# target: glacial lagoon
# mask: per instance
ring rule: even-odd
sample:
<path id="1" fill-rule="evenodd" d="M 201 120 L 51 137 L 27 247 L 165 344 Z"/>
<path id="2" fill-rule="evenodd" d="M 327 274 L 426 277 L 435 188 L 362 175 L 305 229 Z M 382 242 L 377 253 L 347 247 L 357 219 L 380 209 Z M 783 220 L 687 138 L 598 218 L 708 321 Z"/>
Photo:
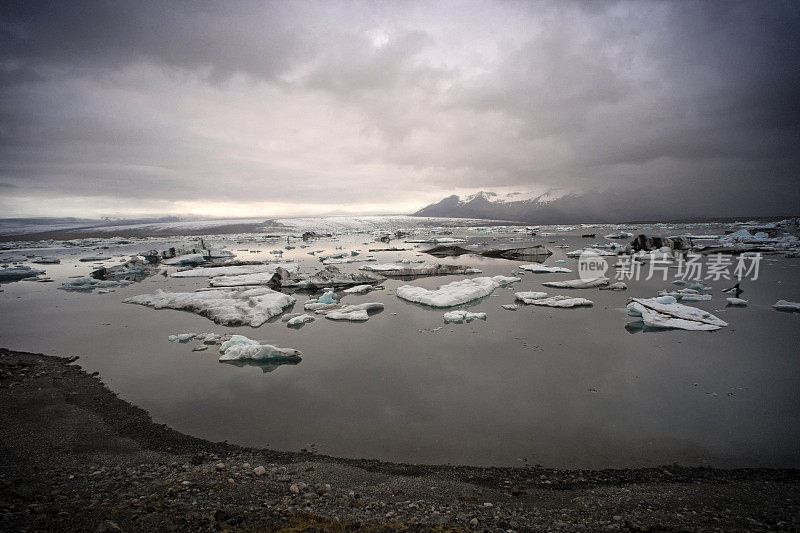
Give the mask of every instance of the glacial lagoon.
<path id="1" fill-rule="evenodd" d="M 39 268 L 51 282 L 22 280 L 3 284 L 0 294 L 0 345 L 12 349 L 70 357 L 89 372 L 99 372 L 104 382 L 124 399 L 147 410 L 157 422 L 205 439 L 283 450 L 313 449 L 327 455 L 374 458 L 403 462 L 566 467 L 632 467 L 677 462 L 689 465 L 799 467 L 800 463 L 800 379 L 799 314 L 773 309 L 777 300 L 800 301 L 800 260 L 785 253 L 766 253 L 761 260 L 758 279 L 741 281 L 746 307 L 728 306 L 724 292 L 735 280 L 708 280 L 710 300 L 681 303 L 705 310 L 729 324 L 715 331 L 638 328 L 626 308 L 627 298 L 654 298 L 660 290 L 677 291 L 673 267 L 666 279 L 627 280 L 627 291 L 548 288 L 542 282 L 578 279 L 578 259 L 566 253 L 592 245 L 626 244 L 630 239 L 605 239 L 606 234 L 721 236 L 748 227 L 742 223 L 718 224 L 539 227 L 534 237 L 526 226 L 469 226 L 467 222 L 449 221 L 440 227 L 387 218 L 382 223 L 316 226 L 313 218 L 277 231 L 202 236 L 205 246 L 227 250 L 241 261 L 288 261 L 307 274 L 323 267 L 319 257 L 337 253 L 382 264 L 419 260 L 478 269 L 480 273 L 381 281 L 383 289 L 363 294 L 336 294 L 343 304 L 381 302 L 385 307 L 361 322 L 327 320 L 322 314 L 300 328 L 291 328 L 277 316 L 258 327 L 220 325 L 195 313 L 120 303 L 124 299 L 157 291 L 189 292 L 209 287 L 209 277 L 172 277 L 182 267 L 161 265 L 151 277 L 102 292 L 69 292 L 58 287 L 141 252 L 197 246 L 197 236 L 56 241 L 43 245 L 3 243 L 2 262 Z M 221 364 L 217 345 L 193 352 L 199 342 L 169 342 L 168 336 L 186 332 L 233 334 L 302 352 L 302 361 L 281 365 Z M 396 290 L 404 284 L 433 289 L 445 284 L 478 276 L 513 276 L 521 280 L 495 289 L 489 296 L 452 308 L 434 308 L 397 298 Z M 455 239 L 462 246 L 505 248 L 542 244 L 553 252 L 542 264 L 570 269 L 572 273 L 533 273 L 520 268 L 524 262 L 469 254 L 438 259 L 424 254 L 432 239 Z M 593 306 L 564 309 L 520 304 L 515 311 L 500 306 L 515 304 L 514 292 L 538 291 L 591 299 Z M 486 313 L 485 320 L 445 324 L 443 313 L 455 310 Z M 283 289 L 297 301 L 286 313 L 303 313 L 304 301 L 324 294 Z M 314 228 L 333 235 L 304 241 L 298 236 Z M 354 262 L 334 265 L 349 274 L 372 262 Z M 409 234 L 386 243 L 375 239 L 399 229 Z M 34 264 L 29 256 L 59 258 L 60 264 Z M 612 283 L 618 257 L 606 256 Z M 79 261 L 99 254 L 112 257 L 105 261 Z M 405 251 L 368 251 L 396 247 Z"/>

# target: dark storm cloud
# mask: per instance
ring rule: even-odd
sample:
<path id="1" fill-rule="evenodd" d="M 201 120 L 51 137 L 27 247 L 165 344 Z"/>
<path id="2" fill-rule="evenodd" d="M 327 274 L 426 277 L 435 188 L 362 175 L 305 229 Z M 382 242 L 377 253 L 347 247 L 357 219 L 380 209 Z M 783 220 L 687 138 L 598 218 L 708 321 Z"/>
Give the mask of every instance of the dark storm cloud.
<path id="1" fill-rule="evenodd" d="M 0 11 L 0 178 L 3 210 L 86 197 L 114 198 L 116 209 L 158 210 L 172 202 L 240 202 L 271 202 L 306 210 L 338 203 L 346 209 L 383 208 L 409 209 L 461 188 L 534 189 L 664 185 L 738 192 L 755 188 L 769 195 L 785 191 L 782 211 L 795 210 L 800 154 L 800 11 L 793 2 L 433 2 L 5 2 Z"/>

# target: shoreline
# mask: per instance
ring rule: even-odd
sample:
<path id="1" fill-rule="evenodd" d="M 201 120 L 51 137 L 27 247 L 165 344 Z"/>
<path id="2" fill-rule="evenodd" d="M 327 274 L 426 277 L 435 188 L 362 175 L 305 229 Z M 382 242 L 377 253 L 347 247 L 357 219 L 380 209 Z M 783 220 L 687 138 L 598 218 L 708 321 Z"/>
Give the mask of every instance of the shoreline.
<path id="1" fill-rule="evenodd" d="M 72 359 L 0 349 L 0 441 L 5 459 L 0 470 L 0 522 L 6 530 L 46 529 L 94 530 L 109 520 L 122 530 L 207 530 L 234 529 L 319 531 L 474 530 L 504 531 L 625 529 L 632 530 L 794 530 L 800 526 L 800 469 L 745 468 L 727 469 L 670 465 L 648 468 L 589 470 L 562 470 L 539 467 L 482 467 L 393 463 L 375 460 L 337 458 L 315 454 L 250 448 L 198 439 L 153 422 L 147 412 L 125 401 L 104 386 L 99 376 L 86 374 Z"/>

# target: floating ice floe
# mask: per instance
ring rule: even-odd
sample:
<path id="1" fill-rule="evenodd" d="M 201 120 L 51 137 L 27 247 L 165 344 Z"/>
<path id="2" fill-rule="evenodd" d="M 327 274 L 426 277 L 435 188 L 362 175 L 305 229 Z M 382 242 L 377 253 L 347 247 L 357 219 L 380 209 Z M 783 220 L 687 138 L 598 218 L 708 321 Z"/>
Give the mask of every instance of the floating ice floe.
<path id="1" fill-rule="evenodd" d="M 700 309 L 677 303 L 676 299 L 671 296 L 662 296 L 649 299 L 629 298 L 627 306 L 629 314 L 633 316 L 641 316 L 644 325 L 655 328 L 713 331 L 729 324 L 710 313 Z"/>
<path id="2" fill-rule="evenodd" d="M 222 343 L 220 350 L 221 355 L 219 359 L 220 362 L 250 360 L 259 361 L 295 361 L 299 363 L 301 354 L 299 350 L 288 348 L 281 348 L 267 344 L 261 344 L 257 341 L 253 340 L 241 335 L 232 335 L 230 339 Z"/>
<path id="3" fill-rule="evenodd" d="M 100 255 L 96 255 L 94 256 L 90 256 L 84 257 L 79 259 L 80 262 L 90 262 L 105 261 L 113 258 L 109 256 Z"/>
<path id="4" fill-rule="evenodd" d="M 475 249 L 470 249 L 458 246 L 448 245 L 440 245 L 427 250 L 424 252 L 437 257 L 458 256 L 466 254 L 473 254 L 493 258 L 498 258 L 514 260 L 531 260 L 533 261 L 542 260 L 553 253 L 540 243 L 532 246 L 517 248 Z"/>
<path id="5" fill-rule="evenodd" d="M 800 312 L 800 303 L 796 302 L 791 302 L 784 300 L 780 300 L 771 307 L 783 311 L 791 311 Z"/>
<path id="6" fill-rule="evenodd" d="M 302 314 L 292 318 L 287 321 L 287 327 L 298 327 L 310 322 L 312 322 L 316 320 L 314 316 L 309 314 Z"/>
<path id="7" fill-rule="evenodd" d="M 74 292 L 90 292 L 96 289 L 103 289 L 107 290 L 113 288 L 129 285 L 133 283 L 132 281 L 124 280 L 98 280 L 86 277 L 83 277 L 62 283 L 59 289 Z"/>
<path id="8" fill-rule="evenodd" d="M 344 264 L 362 262 L 369 262 L 376 261 L 375 257 L 369 256 L 363 257 L 354 257 L 334 258 L 326 259 L 321 262 L 325 265 Z"/>
<path id="9" fill-rule="evenodd" d="M 506 310 L 515 311 L 521 306 L 514 304 L 505 304 L 501 305 L 501 309 L 502 308 Z"/>
<path id="10" fill-rule="evenodd" d="M 564 267 L 549 266 L 540 264 L 533 263 L 535 264 L 526 264 L 517 266 L 519 269 L 524 270 L 535 273 L 568 273 L 573 272 L 569 269 Z"/>
<path id="11" fill-rule="evenodd" d="M 633 234 L 632 233 L 620 231 L 603 236 L 607 239 L 623 239 L 632 238 Z"/>
<path id="12" fill-rule="evenodd" d="M 608 277 L 596 277 L 598 278 L 579 279 L 560 281 L 553 281 L 543 282 L 542 285 L 559 288 L 581 289 L 601 287 L 609 285 L 610 281 Z"/>
<path id="13" fill-rule="evenodd" d="M 441 286 L 437 290 L 432 290 L 409 285 L 398 287 L 395 294 L 401 299 L 434 307 L 451 307 L 487 296 L 493 292 L 496 288 L 520 281 L 519 277 L 495 276 L 493 277 L 479 277 L 457 281 Z"/>
<path id="14" fill-rule="evenodd" d="M 218 276 L 210 279 L 209 284 L 213 287 L 226 287 L 249 286 L 268 285 L 272 282 L 274 275 L 274 270 L 256 273 L 226 276 Z"/>
<path id="15" fill-rule="evenodd" d="M 140 281 L 155 273 L 160 268 L 154 263 L 142 259 L 138 256 L 133 256 L 122 264 L 109 267 L 101 267 L 95 270 L 91 274 L 92 278 L 100 280 L 120 281 L 124 280 L 129 281 Z"/>
<path id="16" fill-rule="evenodd" d="M 486 320 L 486 312 L 470 312 L 462 310 L 457 310 L 444 313 L 443 317 L 444 323 L 457 323 L 470 322 L 477 319 Z"/>
<path id="17" fill-rule="evenodd" d="M 732 297 L 728 297 L 730 298 L 726 298 L 728 305 L 733 306 L 747 306 L 748 302 L 748 301 L 740 298 Z"/>
<path id="18" fill-rule="evenodd" d="M 420 277 L 444 275 L 472 274 L 481 273 L 481 270 L 473 268 L 458 265 L 442 264 L 425 264 L 410 266 L 407 264 L 385 264 L 363 265 L 358 270 L 377 272 L 387 277 Z"/>
<path id="19" fill-rule="evenodd" d="M 379 302 L 368 302 L 359 304 L 347 305 L 324 309 L 318 309 L 315 313 L 324 315 L 328 319 L 340 321 L 365 321 L 369 319 L 369 313 L 384 310 L 384 304 Z"/>
<path id="20" fill-rule="evenodd" d="M 527 291 L 525 292 L 518 292 L 514 294 L 516 300 L 519 300 L 526 304 L 530 304 L 532 300 L 536 300 L 547 297 L 547 292 Z"/>
<path id="21" fill-rule="evenodd" d="M 544 298 L 521 300 L 527 305 L 533 305 L 560 308 L 568 308 L 586 306 L 593 306 L 593 302 L 585 298 L 565 296 L 563 295 L 557 295 Z"/>
<path id="22" fill-rule="evenodd" d="M 38 257 L 34 258 L 31 262 L 33 263 L 40 264 L 60 264 L 60 260 L 59 258 L 51 257 Z"/>
<path id="23" fill-rule="evenodd" d="M 576 258 L 583 256 L 614 256 L 619 255 L 614 251 L 609 250 L 594 248 L 589 247 L 568 252 L 565 254 L 567 257 Z"/>
<path id="24" fill-rule="evenodd" d="M 678 301 L 710 301 L 713 297 L 709 294 L 702 294 L 696 289 L 685 288 L 675 291 L 670 291 L 662 290 L 658 292 L 658 297 L 667 296 L 672 296 Z"/>
<path id="25" fill-rule="evenodd" d="M 138 304 L 160 309 L 169 308 L 190 311 L 206 317 L 219 324 L 226 325 L 248 324 L 254 327 L 258 327 L 273 317 L 282 313 L 296 302 L 293 297 L 265 287 L 244 289 L 209 289 L 192 292 L 171 292 L 159 290 L 152 294 L 140 295 L 125 299 L 122 303 Z"/>
<path id="26" fill-rule="evenodd" d="M 599 288 L 599 290 L 607 290 L 618 291 L 627 290 L 627 285 L 623 282 L 616 282 L 609 285 L 602 287 Z"/>
<path id="27" fill-rule="evenodd" d="M 297 271 L 299 267 L 297 264 L 285 262 L 285 263 L 256 264 L 248 265 L 201 267 L 175 272 L 170 275 L 173 277 L 179 278 L 198 277 L 239 276 L 249 274 L 267 273 L 272 274 L 280 267 L 290 271 Z"/>
<path id="28" fill-rule="evenodd" d="M 17 266 L 15 267 L 10 267 L 0 268 L 0 281 L 13 281 L 28 278 L 32 278 L 44 274 L 45 270 L 39 270 L 26 266 Z"/>
<path id="29" fill-rule="evenodd" d="M 342 290 L 345 294 L 365 294 L 375 290 L 382 290 L 385 288 L 382 286 L 378 286 L 367 284 L 363 285 L 359 285 Z"/>
<path id="30" fill-rule="evenodd" d="M 186 254 L 182 255 L 169 259 L 164 260 L 163 263 L 167 265 L 176 266 L 191 266 L 199 264 L 208 261 L 208 257 L 203 254 L 197 253 L 190 254 Z"/>
<path id="31" fill-rule="evenodd" d="M 269 287 L 277 288 L 282 287 L 308 289 L 314 290 L 329 287 L 347 287 L 375 283 L 384 279 L 376 274 L 367 272 L 347 273 L 341 272 L 337 267 L 330 265 L 313 274 L 309 274 L 294 272 L 281 268 L 277 268 Z"/>

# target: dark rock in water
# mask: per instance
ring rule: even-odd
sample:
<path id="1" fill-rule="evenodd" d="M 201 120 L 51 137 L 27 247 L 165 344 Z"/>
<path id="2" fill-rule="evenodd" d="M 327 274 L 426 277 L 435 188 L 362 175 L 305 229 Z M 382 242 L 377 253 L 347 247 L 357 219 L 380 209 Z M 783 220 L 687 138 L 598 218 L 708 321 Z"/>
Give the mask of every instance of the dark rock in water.
<path id="1" fill-rule="evenodd" d="M 634 252 L 657 250 L 665 246 L 669 247 L 672 250 L 687 251 L 692 249 L 692 240 L 688 237 L 668 237 L 648 236 L 641 234 L 633 239 L 630 244 Z"/>
<path id="2" fill-rule="evenodd" d="M 277 268 L 275 273 L 267 284 L 271 288 L 275 290 L 282 288 L 293 288 L 317 290 L 329 287 L 346 287 L 374 283 L 382 280 L 383 278 L 368 272 L 344 273 L 334 266 L 330 265 L 313 274 L 308 274 L 296 272 L 290 272 L 281 267 Z"/>
<path id="3" fill-rule="evenodd" d="M 478 250 L 470 250 L 459 246 L 451 245 L 440 245 L 427 250 L 426 253 L 438 257 L 459 256 L 465 254 L 474 254 L 486 257 L 507 259 L 512 260 L 534 260 L 544 258 L 552 254 L 552 252 L 542 245 L 537 245 L 519 248 Z"/>
<path id="4" fill-rule="evenodd" d="M 596 233 L 593 233 L 589 234 L 583 234 L 582 237 L 585 238 L 596 238 Z"/>

